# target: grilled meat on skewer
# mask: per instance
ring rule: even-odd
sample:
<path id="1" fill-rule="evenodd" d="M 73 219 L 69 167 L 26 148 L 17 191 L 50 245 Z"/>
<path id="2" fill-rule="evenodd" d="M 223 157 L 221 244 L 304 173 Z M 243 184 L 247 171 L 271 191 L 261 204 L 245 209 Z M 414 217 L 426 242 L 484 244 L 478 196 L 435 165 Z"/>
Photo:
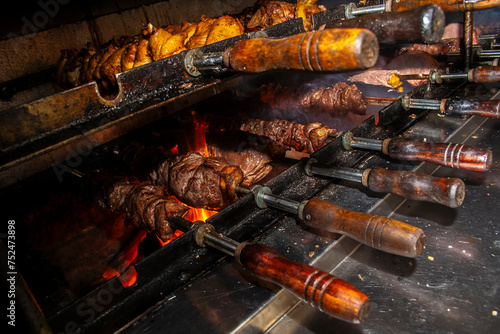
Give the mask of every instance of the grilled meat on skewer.
<path id="1" fill-rule="evenodd" d="M 311 16 L 315 13 L 326 10 L 324 6 L 315 4 L 316 0 L 298 0 L 297 5 L 286 2 L 276 1 L 261 1 L 260 7 L 254 6 L 256 11 L 250 15 L 246 14 L 240 17 L 225 15 L 218 18 L 207 18 L 203 16 L 199 23 L 187 22 L 166 27 L 156 27 L 149 23 L 141 34 L 133 36 L 126 36 L 116 39 L 97 47 L 89 44 L 84 49 L 61 50 L 61 56 L 56 67 L 55 79 L 62 88 L 72 88 L 95 80 L 103 88 L 116 86 L 115 74 L 158 60 L 177 54 L 183 51 L 200 47 L 243 34 L 243 33 L 257 30 L 295 18 L 303 18 L 305 29 L 310 30 L 312 25 Z M 242 22 L 246 23 L 244 28 Z"/>
<path id="2" fill-rule="evenodd" d="M 244 177 L 241 186 L 250 187 L 263 178 L 272 170 L 271 162 L 277 158 L 285 156 L 285 149 L 274 141 L 262 136 L 258 136 L 241 131 L 222 131 L 224 132 L 210 133 L 206 133 L 207 149 L 209 157 L 218 157 L 223 159 L 231 165 L 240 166 Z"/>
<path id="3" fill-rule="evenodd" d="M 235 188 L 243 181 L 243 173 L 239 166 L 230 165 L 221 158 L 216 158 L 204 157 L 200 154 L 196 152 L 192 152 L 185 155 L 175 157 L 168 159 L 159 165 L 156 169 L 151 172 L 151 178 L 155 184 L 160 185 L 167 189 L 173 195 L 184 204 L 198 208 L 204 208 L 217 210 L 228 205 L 236 200 Z"/>
<path id="4" fill-rule="evenodd" d="M 402 53 L 414 51 L 418 51 L 425 52 L 431 55 L 431 56 L 439 58 L 447 55 L 450 53 L 461 53 L 462 46 L 463 42 L 463 24 L 459 23 L 451 23 L 446 26 L 444 30 L 443 35 L 438 43 L 430 44 L 414 44 L 409 46 L 405 46 L 399 49 L 397 53 Z M 472 31 L 473 37 L 473 44 L 479 44 L 478 36 L 475 30 Z"/>
<path id="5" fill-rule="evenodd" d="M 177 54 L 184 50 L 195 48 L 240 35 L 245 31 L 238 19 L 226 15 L 215 19 L 202 17 L 201 23 L 185 23 L 164 28 L 154 27 L 150 22 L 141 34 L 130 37 L 124 37 L 110 41 L 98 49 L 90 45 L 80 51 L 74 50 L 62 50 L 60 58 L 56 67 L 56 80 L 61 87 L 66 88 L 74 87 L 94 80 L 103 88 L 112 87 L 117 83 L 114 74 Z"/>
<path id="6" fill-rule="evenodd" d="M 188 211 L 187 207 L 178 203 L 171 197 L 163 196 L 163 187 L 154 185 L 150 182 L 134 183 L 130 181 L 120 181 L 112 185 L 108 190 L 106 196 L 107 206 L 113 211 L 126 211 L 129 218 L 137 226 L 149 232 L 153 231 L 164 241 L 169 240 L 173 232 L 168 222 L 169 219 L 174 216 L 182 216 Z"/>
<path id="7" fill-rule="evenodd" d="M 270 105 L 273 109 L 288 110 L 300 109 L 312 112 L 313 115 L 318 115 L 326 113 L 336 117 L 344 116 L 350 112 L 361 115 L 365 115 L 367 107 L 363 101 L 361 91 L 353 84 L 349 85 L 343 82 L 338 82 L 333 85 L 328 87 L 323 86 L 306 89 L 302 87 L 284 87 L 277 83 L 272 83 L 260 86 L 260 97 L 263 102 Z"/>
<path id="8" fill-rule="evenodd" d="M 401 82 L 393 82 L 394 78 L 393 74 L 401 74 L 428 73 L 432 70 L 439 69 L 439 63 L 432 56 L 427 53 L 419 51 L 412 51 L 400 55 L 394 58 L 381 69 L 373 69 L 373 68 L 350 77 L 347 81 L 354 82 L 361 82 L 372 85 L 384 86 L 397 89 L 401 92 L 403 91 L 402 84 Z M 424 80 L 409 80 L 408 83 L 412 86 L 417 86 L 426 81 Z"/>
<path id="9" fill-rule="evenodd" d="M 268 121 L 257 119 L 251 119 L 242 123 L 240 129 L 253 134 L 265 136 L 275 141 L 280 144 L 294 149 L 300 152 L 312 153 L 324 146 L 329 135 L 336 135 L 338 131 L 325 126 L 318 122 L 303 124 L 277 119 L 272 121 Z"/>
<path id="10" fill-rule="evenodd" d="M 302 18 L 304 23 L 305 30 L 308 31 L 312 28 L 311 18 L 313 14 L 326 10 L 326 7 L 322 5 L 314 5 L 318 0 L 298 0 L 296 5 L 288 2 L 280 1 L 273 1 L 266 0 L 260 1 L 260 5 L 254 14 L 248 22 L 246 26 L 249 31 L 258 30 L 296 18 Z"/>

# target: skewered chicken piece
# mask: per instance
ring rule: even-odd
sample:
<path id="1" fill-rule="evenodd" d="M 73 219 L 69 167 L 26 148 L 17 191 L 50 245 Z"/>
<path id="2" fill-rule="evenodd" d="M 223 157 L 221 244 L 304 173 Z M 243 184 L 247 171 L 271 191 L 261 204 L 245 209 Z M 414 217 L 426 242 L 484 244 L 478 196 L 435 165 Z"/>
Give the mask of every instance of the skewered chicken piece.
<path id="1" fill-rule="evenodd" d="M 270 105 L 273 109 L 288 110 L 303 109 L 301 110 L 309 111 L 314 115 L 318 115 L 326 113 L 336 117 L 341 117 L 350 112 L 361 115 L 365 115 L 367 106 L 363 100 L 361 91 L 353 84 L 349 85 L 343 82 L 338 82 L 333 85 L 328 87 L 323 86 L 306 89 L 302 87 L 284 87 L 277 83 L 272 83 L 260 86 L 260 97 L 263 102 Z"/>
<path id="2" fill-rule="evenodd" d="M 303 124 L 277 119 L 272 121 L 268 121 L 257 119 L 251 119 L 242 123 L 240 129 L 247 132 L 268 137 L 273 140 L 282 145 L 290 147 L 300 152 L 312 153 L 325 145 L 328 137 L 336 135 L 338 131 L 325 126 L 318 122 Z"/>
<path id="3" fill-rule="evenodd" d="M 291 19 L 302 18 L 304 23 L 304 27 L 306 31 L 311 30 L 312 26 L 311 19 L 312 15 L 318 12 L 325 11 L 326 7 L 322 5 L 314 5 L 318 0 L 298 0 L 296 5 L 288 2 L 280 1 L 272 1 L 266 0 L 260 2 L 260 6 L 246 25 L 247 29 L 251 31 L 263 29 L 273 25 L 281 23 Z"/>
<path id="4" fill-rule="evenodd" d="M 105 201 L 108 207 L 113 211 L 126 211 L 128 216 L 135 225 L 149 232 L 153 231 L 164 241 L 168 241 L 174 231 L 172 229 L 169 224 L 169 219 L 175 216 L 181 217 L 188 211 L 187 207 L 176 202 L 172 197 L 163 196 L 163 187 L 154 185 L 150 182 L 135 183 L 130 181 L 125 180 L 113 184 L 107 191 Z"/>
<path id="5" fill-rule="evenodd" d="M 66 88 L 74 87 L 94 80 L 103 88 L 113 87 L 116 83 L 115 74 L 158 60 L 177 54 L 185 50 L 199 47 L 243 34 L 244 29 L 239 21 L 231 16 L 226 15 L 218 18 L 202 18 L 201 22 L 197 23 L 185 22 L 181 24 L 164 28 L 154 27 L 150 22 L 140 35 L 115 39 L 98 48 L 89 45 L 81 50 L 62 50 L 60 58 L 56 67 L 56 80 L 61 87 Z"/>

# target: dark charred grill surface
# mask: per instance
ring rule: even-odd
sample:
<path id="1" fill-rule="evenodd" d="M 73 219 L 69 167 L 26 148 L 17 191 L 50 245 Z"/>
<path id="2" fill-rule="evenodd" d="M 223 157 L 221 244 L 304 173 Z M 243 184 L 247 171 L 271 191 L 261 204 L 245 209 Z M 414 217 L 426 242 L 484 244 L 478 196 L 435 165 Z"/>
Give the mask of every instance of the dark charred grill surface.
<path id="1" fill-rule="evenodd" d="M 121 199 L 110 206 L 129 212 L 113 213 L 98 206 L 86 178 L 78 179 L 70 175 L 73 167 L 84 173 L 97 169 L 114 168 L 128 158 L 125 152 L 117 162 L 112 153 L 116 145 L 128 144 L 146 131 L 153 138 L 175 129 L 162 130 L 162 125 L 176 122 L 174 112 L 226 90 L 242 81 L 226 71 L 191 79 L 184 75 L 181 56 L 177 55 L 148 65 L 147 77 L 139 68 L 118 75 L 117 84 L 120 89 L 114 99 L 106 100 L 99 96 L 96 84 L 88 84 L 50 99 L 15 108 L 2 114 L 9 122 L 0 144 L 7 149 L 0 155 L 0 165 L 26 158 L 36 157 L 47 149 L 77 138 L 88 139 L 89 149 L 78 153 L 76 162 L 68 152 L 62 150 L 62 159 L 49 154 L 48 165 L 34 168 L 42 173 L 18 183 L 18 174 L 1 174 L 10 187 L 2 189 L 1 198 L 7 207 L 16 209 L 15 219 L 19 224 L 19 268 L 54 332 L 80 331 L 84 333 L 117 331 L 129 326 L 129 332 L 160 331 L 185 331 L 187 321 L 196 332 L 216 333 L 232 331 L 275 297 L 277 289 L 263 290 L 249 283 L 259 283 L 238 270 L 220 251 L 197 246 L 193 241 L 193 232 L 188 232 L 162 247 L 154 235 L 138 231 L 133 222 L 151 231 L 153 215 L 164 223 L 169 213 L 157 211 L 165 204 L 160 187 L 147 183 L 136 185 L 114 183 Z M 258 241 L 271 246 L 292 259 L 307 263 L 317 261 L 333 245 L 346 246 L 345 237 L 339 242 L 339 236 L 307 228 L 294 217 L 273 209 L 258 209 L 251 193 L 229 205 L 229 194 L 216 194 L 216 205 L 227 206 L 208 220 L 220 233 L 238 241 Z M 334 202 L 351 210 L 365 211 L 378 206 L 383 195 L 365 190 L 359 192 L 351 183 L 308 177 L 303 172 L 304 161 L 299 161 L 266 182 L 274 194 L 298 201 L 315 197 Z M 428 111 L 403 111 L 399 100 L 382 110 L 378 121 L 372 116 L 351 130 L 356 137 L 383 139 L 403 134 L 409 129 L 415 135 L 419 123 L 430 119 Z M 349 167 L 386 166 L 410 171 L 416 166 L 362 150 L 344 151 L 340 139 L 335 139 L 312 154 L 320 163 Z M 338 276 L 357 283 L 359 265 L 370 275 L 371 268 L 380 269 L 372 257 L 385 257 L 385 271 L 402 275 L 402 290 L 406 291 L 406 280 L 414 271 L 418 261 L 363 251 L 369 256 L 356 256 L 345 271 L 340 270 Z M 146 152 L 130 166 L 120 166 L 142 181 L 165 159 L 171 159 L 170 149 L 146 138 Z M 457 90 L 458 84 L 421 86 L 410 93 L 415 98 L 439 99 L 479 92 L 476 86 Z M 38 238 L 47 237 L 50 254 L 63 253 L 67 263 L 89 270 L 94 277 L 73 269 L 67 275 L 59 263 L 53 262 L 26 241 L 31 232 Z M 302 23 L 295 20 L 267 28 L 266 33 L 271 37 L 280 37 L 303 32 Z M 427 137 L 445 138 L 444 133 L 460 128 L 462 121 L 440 119 L 451 127 L 436 134 L 429 128 L 420 129 Z M 241 39 L 250 38 L 245 35 L 201 48 L 204 52 L 221 51 Z M 324 327 L 359 333 L 360 328 L 335 320 L 322 318 L 328 324 Z M 54 123 L 29 122 L 33 110 L 39 111 L 39 119 L 53 113 L 65 116 Z M 369 280 L 361 284 L 362 288 L 380 290 L 387 296 L 393 295 L 385 279 L 375 286 Z M 344 8 L 340 7 L 328 13 L 321 13 L 312 20 L 315 25 L 328 18 L 341 18 Z M 99 264 L 99 272 L 89 267 L 97 258 L 91 250 L 110 249 Z M 130 269 L 137 270 L 137 282 L 127 288 L 121 285 Z M 429 330 L 419 313 L 409 320 L 414 329 Z M 120 261 L 135 248 L 130 245 L 138 240 L 137 257 L 130 265 Z M 466 176 L 470 182 L 482 183 L 481 175 L 454 171 L 459 176 Z M 164 121 L 142 132 L 127 133 L 156 120 Z M 190 177 L 179 177 L 175 188 L 181 193 L 187 182 Z M 336 253 L 336 259 L 340 264 L 354 245 Z M 210 190 L 194 189 L 198 198 L 189 199 L 193 205 Z M 445 269 L 447 264 L 444 260 L 439 270 L 452 281 L 457 278 Z M 241 313 L 233 317 L 221 317 L 221 310 L 237 310 Z M 375 319 L 383 332 L 389 322 L 382 316 Z M 455 217 L 451 209 L 438 207 L 441 216 Z M 221 271 L 230 273 L 222 282 L 211 279 Z M 392 302 L 388 296 L 375 306 L 381 309 Z M 267 157 L 261 157 L 253 170 L 266 166 Z M 112 129 L 104 141 L 98 141 L 108 125 Z M 108 269 L 121 275 L 112 277 L 100 274 Z M 472 208 L 486 212 L 490 207 L 476 206 L 472 200 Z M 438 242 L 447 231 L 431 234 Z M 226 283 L 236 283 L 237 289 L 226 291 Z M 53 201 L 46 198 L 66 194 L 63 200 Z M 403 304 L 397 309 L 404 310 L 409 301 L 402 295 Z M 162 224 L 160 233 L 171 234 L 166 225 Z M 219 169 L 217 174 L 212 183 L 220 186 Z M 32 209 L 47 204 L 45 212 Z M 26 211 L 32 218 L 24 227 Z M 178 174 L 188 169 L 181 162 Z M 113 128 L 120 121 L 129 126 Z M 419 273 L 420 282 L 425 281 L 427 275 Z M 469 286 L 463 283 L 458 291 L 466 290 Z M 253 306 L 246 308 L 246 300 L 251 300 Z M 316 313 L 309 321 L 323 316 Z M 383 204 L 399 206 L 397 201 Z M 67 235 L 67 227 L 75 228 Z M 176 211 L 180 205 L 171 203 Z M 441 282 L 433 276 L 436 285 Z M 435 301 L 436 294 L 429 294 Z M 479 264 L 475 274 L 481 271 Z M 485 319 L 481 313 L 477 318 Z M 77 250 L 71 247 L 73 241 Z"/>

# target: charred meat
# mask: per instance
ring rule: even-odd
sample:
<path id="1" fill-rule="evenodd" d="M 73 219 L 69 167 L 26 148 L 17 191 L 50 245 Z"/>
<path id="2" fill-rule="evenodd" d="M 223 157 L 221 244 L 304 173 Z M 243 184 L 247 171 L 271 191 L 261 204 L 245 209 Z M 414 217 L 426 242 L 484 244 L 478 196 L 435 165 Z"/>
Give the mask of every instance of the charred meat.
<path id="1" fill-rule="evenodd" d="M 453 23 L 447 25 L 444 30 L 443 35 L 441 39 L 438 43 L 432 44 L 414 44 L 409 46 L 405 46 L 399 49 L 398 53 L 402 53 L 414 51 L 418 51 L 427 53 L 434 57 L 440 58 L 440 57 L 448 55 L 450 53 L 460 53 L 461 51 L 463 40 L 463 25 L 460 23 Z M 475 30 L 473 30 L 473 44 L 479 44 L 478 36 Z"/>
<path id="2" fill-rule="evenodd" d="M 307 32 L 312 28 L 311 18 L 313 14 L 326 10 L 326 7 L 322 5 L 316 5 L 317 0 L 298 0 L 296 5 L 285 1 L 273 1 L 265 0 L 258 2 L 259 6 L 254 14 L 246 25 L 248 30 L 258 30 L 266 28 L 270 26 L 284 22 L 291 19 L 299 18 L 303 18 L 304 27 Z"/>
<path id="3" fill-rule="evenodd" d="M 209 157 L 216 157 L 221 158 L 231 165 L 239 166 L 243 173 L 243 177 L 242 186 L 249 187 L 266 176 L 272 169 L 271 163 L 275 158 L 285 156 L 285 151 L 282 146 L 265 137 L 253 135 L 242 131 L 226 131 L 222 132 L 207 134 L 207 149 Z"/>
<path id="4" fill-rule="evenodd" d="M 260 97 L 263 102 L 270 105 L 273 109 L 288 110 L 293 110 L 299 108 L 306 111 L 310 111 L 314 115 L 318 115 L 326 113 L 336 117 L 341 117 L 350 112 L 355 114 L 364 115 L 367 107 L 363 100 L 361 91 L 353 84 L 349 85 L 343 82 L 338 82 L 333 85 L 328 87 L 324 86 L 317 86 L 309 88 L 299 87 L 284 87 L 278 83 L 271 83 L 266 85 L 262 85 L 260 89 Z"/>
<path id="5" fill-rule="evenodd" d="M 181 202 L 192 207 L 216 210 L 220 209 L 230 204 L 236 200 L 235 188 L 243 181 L 243 173 L 240 167 L 229 164 L 221 158 L 205 157 L 196 152 L 192 152 L 185 155 L 178 156 L 168 159 L 161 164 L 151 174 L 151 178 L 156 184 L 168 189 L 169 193 L 176 197 Z"/>
<path id="6" fill-rule="evenodd" d="M 325 145 L 328 137 L 332 135 L 336 135 L 338 131 L 325 126 L 318 122 L 303 124 L 277 119 L 272 121 L 268 121 L 257 119 L 251 119 L 242 123 L 240 129 L 253 134 L 265 136 L 275 141 L 280 144 L 294 149 L 300 152 L 312 153 Z"/>
<path id="7" fill-rule="evenodd" d="M 156 186 L 149 182 L 136 183 L 125 180 L 116 183 L 108 189 L 107 196 L 107 203 L 109 208 L 113 211 L 126 211 L 129 218 L 137 226 L 149 232 L 154 232 L 164 241 L 169 240 L 173 232 L 169 224 L 169 219 L 174 216 L 182 216 L 188 211 L 187 207 L 176 202 L 174 198 L 163 195 L 163 187 Z"/>

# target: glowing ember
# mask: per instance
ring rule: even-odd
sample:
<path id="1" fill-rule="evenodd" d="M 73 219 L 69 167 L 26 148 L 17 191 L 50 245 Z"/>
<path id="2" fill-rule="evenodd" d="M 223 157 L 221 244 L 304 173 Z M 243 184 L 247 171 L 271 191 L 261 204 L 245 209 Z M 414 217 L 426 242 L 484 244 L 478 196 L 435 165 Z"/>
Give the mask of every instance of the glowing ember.
<path id="1" fill-rule="evenodd" d="M 128 287 L 132 285 L 136 282 L 137 278 L 137 273 L 135 269 L 134 265 L 137 259 L 138 251 L 138 247 L 145 237 L 147 233 L 143 230 L 140 230 L 134 238 L 111 262 L 105 271 L 102 275 L 103 280 L 108 280 L 118 275 L 120 281 L 124 287 Z"/>
<path id="2" fill-rule="evenodd" d="M 171 236 L 169 240 L 165 241 L 161 240 L 157 235 L 157 238 L 159 242 L 162 246 L 162 247 L 169 243 L 176 238 L 183 234 L 183 232 L 179 230 L 176 230 Z"/>
<path id="3" fill-rule="evenodd" d="M 137 280 L 137 273 L 133 264 L 137 261 L 138 250 L 138 246 L 142 241 L 146 235 L 146 231 L 141 231 L 135 239 L 115 258 L 102 275 L 103 280 L 108 280 L 117 276 L 124 287 L 132 286 Z M 193 120 L 193 132 L 189 138 L 187 138 L 188 146 L 189 151 L 194 151 L 198 152 L 208 158 L 208 152 L 206 143 L 205 134 L 208 129 L 208 123 L 197 120 L 194 112 L 192 112 Z M 204 209 L 192 208 L 190 207 L 184 218 L 190 221 L 205 221 L 218 212 Z M 176 230 L 172 235 L 169 240 L 164 241 L 157 237 L 158 240 L 162 247 L 183 234 L 182 231 Z M 172 153 L 178 155 L 179 153 L 179 146 L 175 145 L 171 150 Z M 179 203 L 184 204 L 178 201 Z"/>
<path id="4" fill-rule="evenodd" d="M 131 286 L 136 283 L 137 279 L 137 272 L 134 266 L 132 265 L 123 273 L 118 277 L 122 285 L 122 286 L 126 288 Z"/>

